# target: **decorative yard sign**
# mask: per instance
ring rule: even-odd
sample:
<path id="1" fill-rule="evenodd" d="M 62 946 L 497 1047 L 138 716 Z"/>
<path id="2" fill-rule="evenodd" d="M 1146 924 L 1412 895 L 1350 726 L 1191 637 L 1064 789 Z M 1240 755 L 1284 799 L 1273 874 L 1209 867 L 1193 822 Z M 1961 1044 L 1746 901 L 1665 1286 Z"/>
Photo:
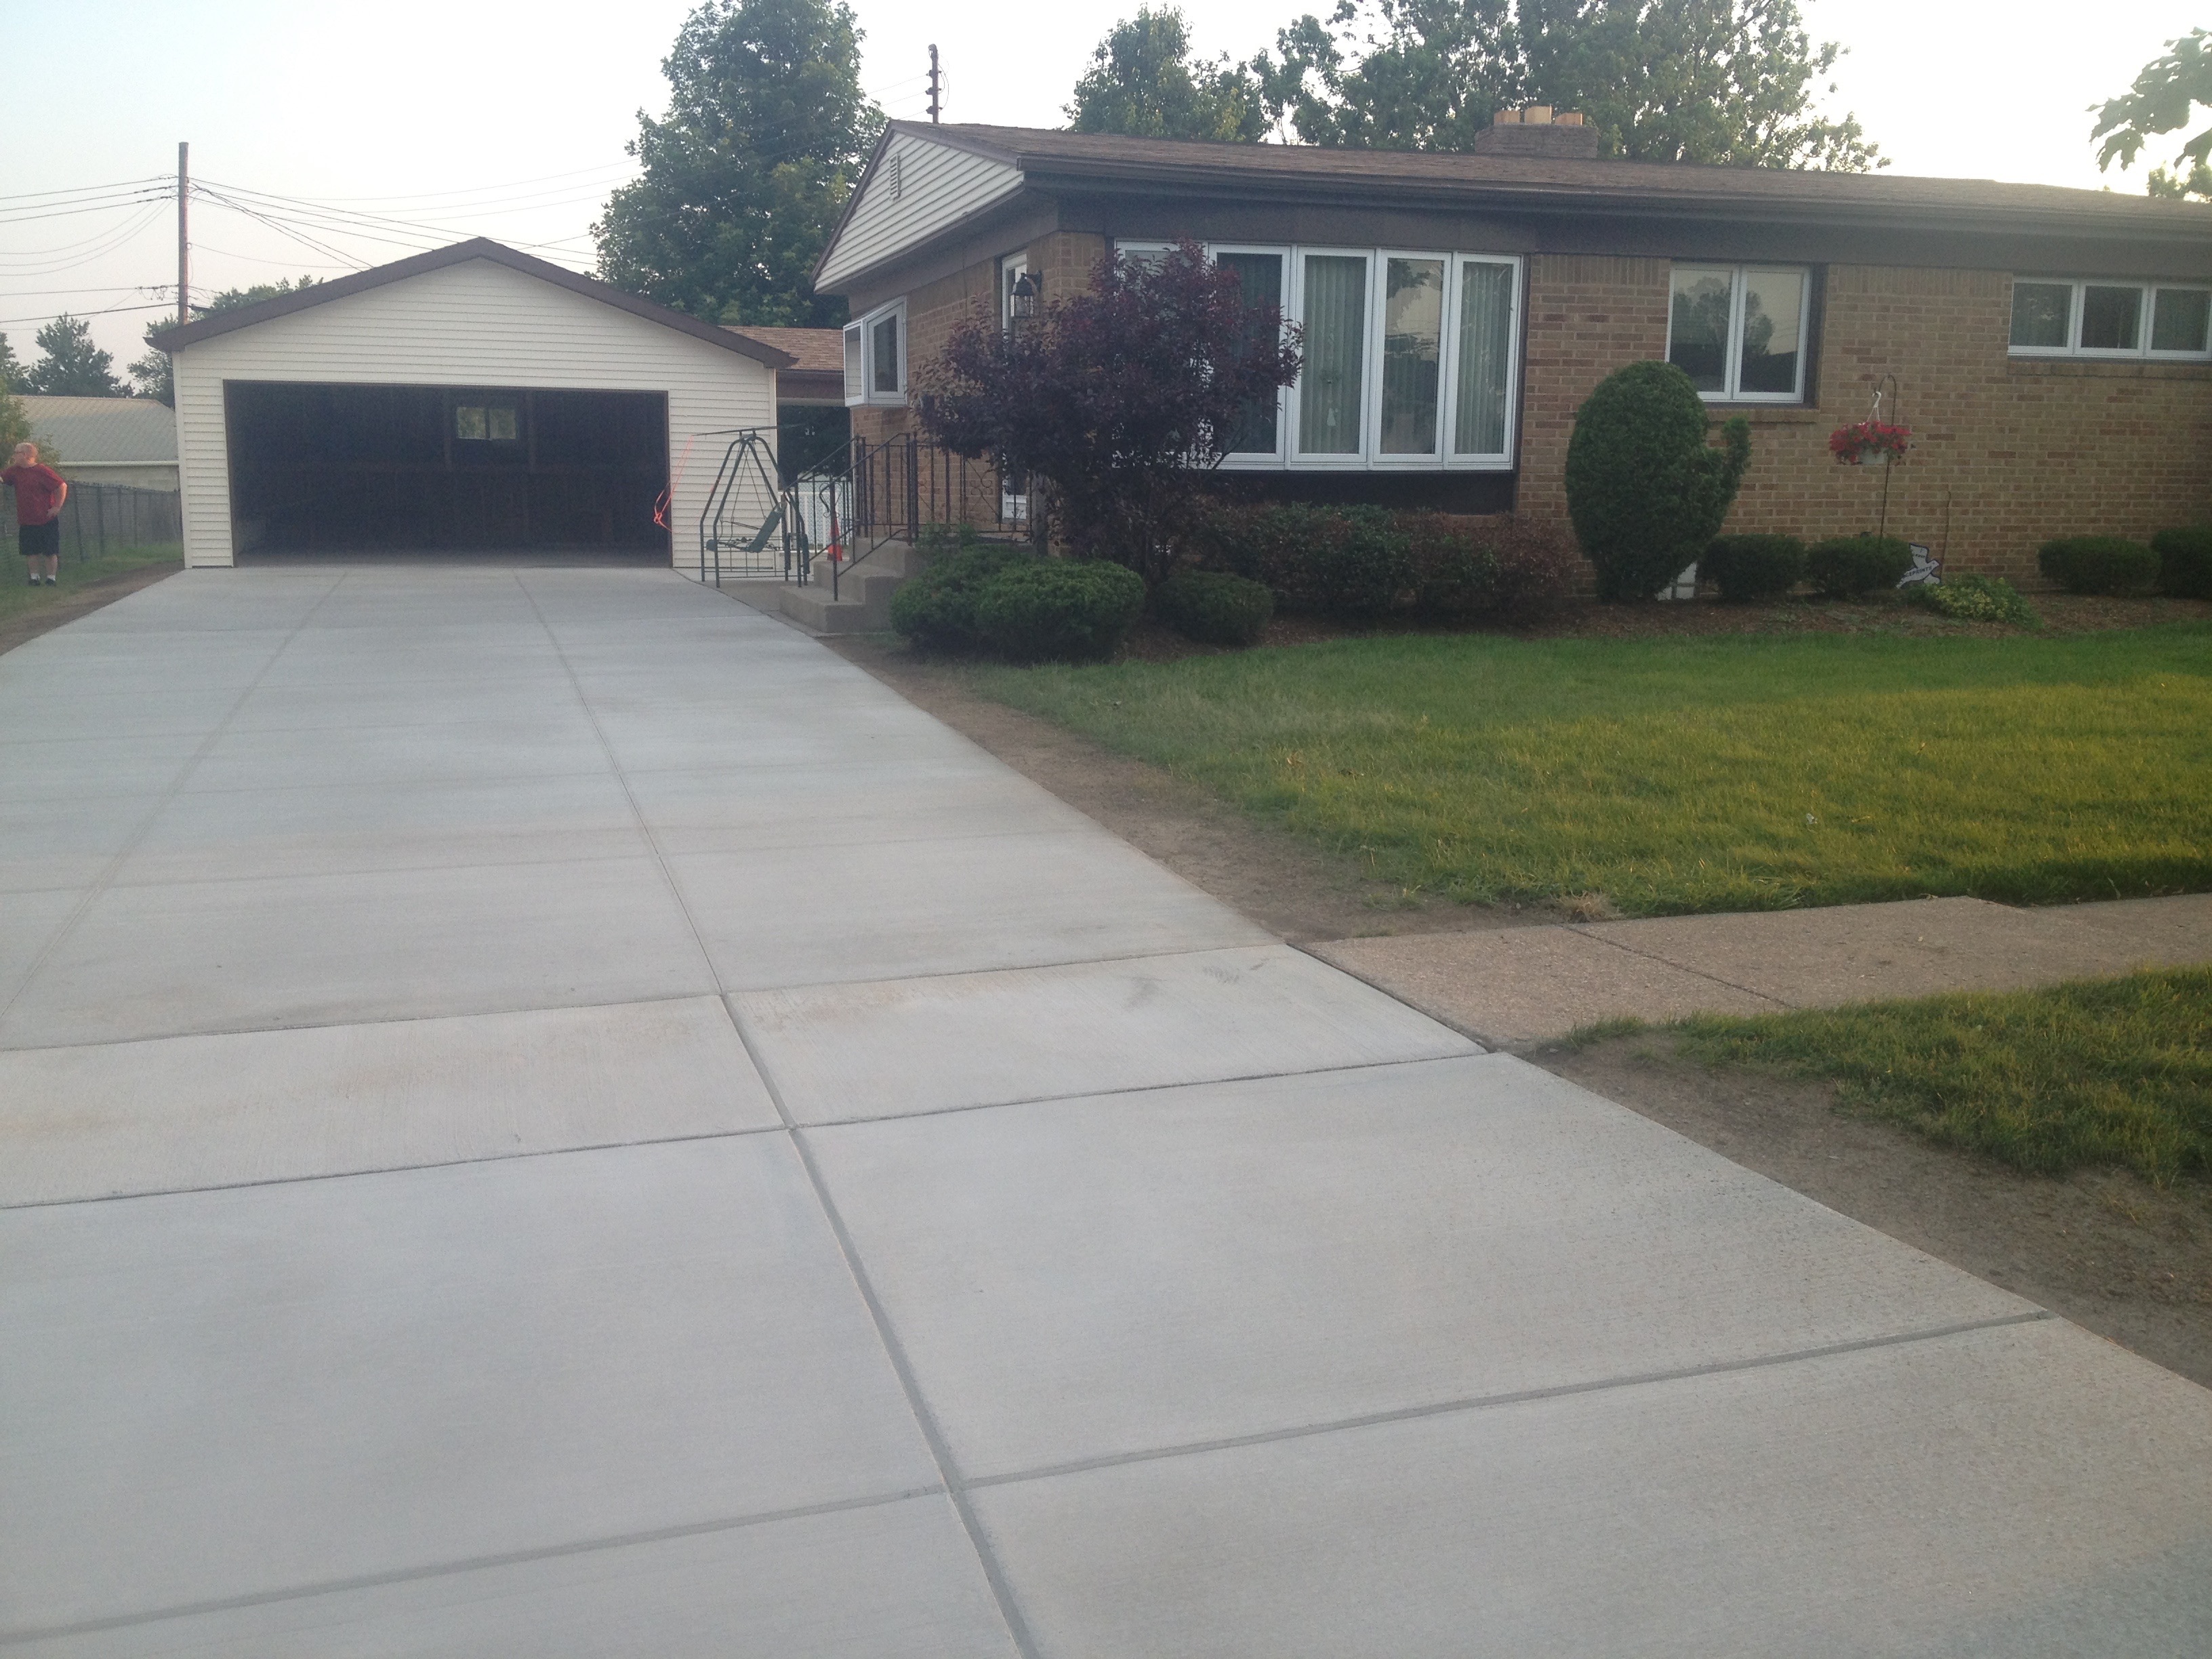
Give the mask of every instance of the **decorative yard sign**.
<path id="1" fill-rule="evenodd" d="M 1924 544 L 1909 544 L 1914 562 L 1896 585 L 1900 588 L 1923 585 L 1936 586 L 1942 583 L 1942 561 L 1931 556 L 1931 550 Z"/>

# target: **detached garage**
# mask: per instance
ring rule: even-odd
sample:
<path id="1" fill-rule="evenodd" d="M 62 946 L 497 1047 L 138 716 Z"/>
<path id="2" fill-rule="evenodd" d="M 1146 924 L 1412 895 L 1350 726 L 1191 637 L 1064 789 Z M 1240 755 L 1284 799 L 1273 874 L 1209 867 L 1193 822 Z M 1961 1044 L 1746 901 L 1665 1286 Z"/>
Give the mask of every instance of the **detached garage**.
<path id="1" fill-rule="evenodd" d="M 699 520 L 724 450 L 738 428 L 775 427 L 778 371 L 793 360 L 775 346 L 662 307 L 495 243 L 477 240 L 201 319 L 167 337 L 173 361 L 187 565 L 222 566 L 258 555 L 519 552 L 616 555 L 666 561 L 697 574 Z"/>

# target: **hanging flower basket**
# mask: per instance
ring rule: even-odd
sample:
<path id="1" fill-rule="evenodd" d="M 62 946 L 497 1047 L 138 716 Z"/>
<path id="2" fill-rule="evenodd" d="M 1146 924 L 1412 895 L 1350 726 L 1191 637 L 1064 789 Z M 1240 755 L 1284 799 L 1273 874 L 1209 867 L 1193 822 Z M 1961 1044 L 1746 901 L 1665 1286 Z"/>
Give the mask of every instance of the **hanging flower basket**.
<path id="1" fill-rule="evenodd" d="M 1839 428 L 1831 434 L 1829 447 L 1839 465 L 1887 465 L 1901 460 L 1910 446 L 1911 428 L 1869 419 Z"/>

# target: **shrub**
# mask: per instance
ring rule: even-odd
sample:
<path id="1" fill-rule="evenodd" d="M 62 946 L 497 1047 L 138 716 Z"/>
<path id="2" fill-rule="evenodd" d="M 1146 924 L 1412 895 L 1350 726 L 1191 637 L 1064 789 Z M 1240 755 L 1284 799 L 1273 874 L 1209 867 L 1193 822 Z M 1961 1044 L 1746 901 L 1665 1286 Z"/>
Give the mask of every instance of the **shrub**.
<path id="1" fill-rule="evenodd" d="M 1898 538 L 1864 534 L 1825 539 L 1811 546 L 1807 554 L 1808 574 L 1821 592 L 1832 598 L 1851 598 L 1876 589 L 1893 588 L 1914 563 L 1910 544 Z"/>
<path id="2" fill-rule="evenodd" d="M 1486 521 L 1483 532 L 1497 569 L 1491 616 L 1504 621 L 1526 621 L 1549 615 L 1565 604 L 1578 586 L 1583 560 L 1562 530 L 1547 522 L 1508 515 Z"/>
<path id="3" fill-rule="evenodd" d="M 1953 578 L 1944 582 L 1922 584 L 1905 590 L 1908 601 L 1954 619 L 2002 623 L 2026 628 L 2039 627 L 2041 619 L 2028 603 L 2008 580 L 1968 574 Z"/>
<path id="4" fill-rule="evenodd" d="M 974 544 L 971 532 L 966 549 L 936 557 L 921 574 L 900 586 L 891 599 L 890 619 L 893 629 L 903 637 L 923 648 L 950 651 L 973 650 L 980 644 L 976 601 L 984 585 L 1004 570 L 1036 561 L 1036 556 L 1024 548 Z M 950 537 L 925 532 L 922 545 L 943 547 Z"/>
<path id="5" fill-rule="evenodd" d="M 1784 535 L 1734 535 L 1717 538 L 1708 546 L 1699 562 L 1700 574 L 1717 584 L 1724 600 L 1741 602 L 1785 594 L 1805 577 L 1808 561 L 1806 546 L 1798 538 Z"/>
<path id="6" fill-rule="evenodd" d="M 1186 637 L 1203 642 L 1243 647 L 1258 643 L 1273 612 L 1273 596 L 1264 584 L 1225 573 L 1185 569 L 1170 576 L 1152 593 L 1153 608 L 1162 622 Z"/>
<path id="7" fill-rule="evenodd" d="M 1688 376 L 1670 363 L 1632 363 L 1606 378 L 1577 411 L 1565 463 L 1565 483 L 1574 530 L 1596 572 L 1599 598 L 1614 602 L 1649 599 L 1698 558 L 1721 527 L 1750 460 L 1749 424 L 1739 416 L 1723 427 L 1724 448 L 1715 450 L 1707 442 L 1708 411 Z"/>
<path id="8" fill-rule="evenodd" d="M 2091 536 L 2062 538 L 2045 543 L 2039 550 L 2038 566 L 2045 576 L 2070 592 L 2091 595 L 2128 596 L 2148 592 L 2160 577 L 2160 557 L 2150 546 L 2119 538 Z"/>
<path id="9" fill-rule="evenodd" d="M 1125 566 L 1101 560 L 1037 559 L 1002 569 L 983 584 L 975 603 L 976 632 L 986 648 L 1014 662 L 1104 660 L 1114 653 L 1141 614 L 1146 596 L 1143 579 Z"/>
<path id="10" fill-rule="evenodd" d="M 1413 567 L 1408 540 L 1382 509 L 1365 507 L 1343 508 L 1287 503 L 1216 507 L 1194 535 L 1193 544 L 1205 565 L 1267 585 L 1283 608 L 1352 618 L 1376 617 L 1395 605 L 1413 583 Z"/>
<path id="11" fill-rule="evenodd" d="M 2160 558 L 2159 587 L 2161 592 L 2179 597 L 2212 599 L 2212 526 L 2163 530 L 2153 537 L 2150 545 Z"/>
<path id="12" fill-rule="evenodd" d="M 1493 609 L 1499 573 L 1496 551 L 1481 532 L 1482 520 L 1437 513 L 1422 512 L 1397 514 L 1397 526 L 1407 542 L 1413 607 L 1422 617 L 1455 620 L 1486 614 Z"/>

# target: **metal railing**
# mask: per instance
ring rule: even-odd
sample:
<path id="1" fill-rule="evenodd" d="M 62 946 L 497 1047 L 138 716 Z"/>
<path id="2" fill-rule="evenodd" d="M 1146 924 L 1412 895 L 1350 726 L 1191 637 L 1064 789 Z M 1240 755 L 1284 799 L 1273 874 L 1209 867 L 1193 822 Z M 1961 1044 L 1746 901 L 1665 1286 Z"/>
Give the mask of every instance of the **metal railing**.
<path id="1" fill-rule="evenodd" d="M 181 498 L 178 492 L 71 481 L 59 518 L 62 559 L 84 560 L 102 557 L 111 550 L 182 544 Z M 10 557 L 19 551 L 13 489 L 0 490 L 0 545 Z"/>
<path id="2" fill-rule="evenodd" d="M 1029 497 L 1014 490 L 997 465 L 960 456 L 910 434 L 901 434 L 872 445 L 859 438 L 853 440 L 840 543 L 831 562 L 833 599 L 837 597 L 843 575 L 892 542 L 916 543 L 927 526 L 963 526 L 1005 538 L 1028 532 Z"/>

